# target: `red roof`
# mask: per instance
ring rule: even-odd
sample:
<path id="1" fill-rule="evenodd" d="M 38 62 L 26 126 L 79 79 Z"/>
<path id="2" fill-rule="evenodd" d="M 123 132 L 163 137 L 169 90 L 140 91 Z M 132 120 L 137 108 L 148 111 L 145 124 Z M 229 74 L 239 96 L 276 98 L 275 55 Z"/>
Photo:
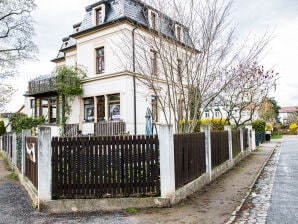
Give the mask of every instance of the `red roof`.
<path id="1" fill-rule="evenodd" d="M 291 113 L 298 112 L 298 107 L 294 106 L 290 106 L 292 107 L 282 107 L 279 109 L 279 113 Z"/>

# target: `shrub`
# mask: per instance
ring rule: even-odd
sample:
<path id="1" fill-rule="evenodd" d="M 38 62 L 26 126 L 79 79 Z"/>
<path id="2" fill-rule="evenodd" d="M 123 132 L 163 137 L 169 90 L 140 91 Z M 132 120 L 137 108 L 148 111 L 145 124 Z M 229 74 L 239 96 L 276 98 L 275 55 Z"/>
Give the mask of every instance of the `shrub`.
<path id="1" fill-rule="evenodd" d="M 298 126 L 297 123 L 291 123 L 289 127 L 289 130 L 290 134 L 297 134 L 297 130 Z"/>
<path id="2" fill-rule="evenodd" d="M 21 132 L 24 129 L 31 129 L 32 127 L 36 127 L 44 122 L 44 118 L 43 117 L 35 118 L 29 117 L 26 115 L 22 113 L 17 113 L 13 115 L 10 120 L 12 126 L 12 130 L 17 132 Z"/>
<path id="3" fill-rule="evenodd" d="M 4 121 L 0 121 L 0 135 L 2 135 L 6 133 L 6 129 L 5 126 Z"/>
<path id="4" fill-rule="evenodd" d="M 266 125 L 265 130 L 268 131 L 273 131 L 273 127 L 272 123 L 266 123 Z"/>
<path id="5" fill-rule="evenodd" d="M 207 125 L 209 124 L 211 126 L 211 130 L 216 131 L 220 130 L 224 130 L 224 126 L 227 125 L 229 125 L 229 122 L 224 118 L 203 118 L 199 120 L 198 120 L 195 129 L 194 127 L 194 132 L 200 132 L 200 124 Z M 180 128 L 180 130 L 184 130 L 183 129 L 185 122 L 184 120 L 183 120 L 179 122 Z M 192 120 L 189 120 L 189 124 L 192 123 Z"/>
<path id="6" fill-rule="evenodd" d="M 263 132 L 265 131 L 266 123 L 265 121 L 261 120 L 255 120 L 257 121 L 253 121 L 252 124 L 252 128 L 257 132 Z"/>

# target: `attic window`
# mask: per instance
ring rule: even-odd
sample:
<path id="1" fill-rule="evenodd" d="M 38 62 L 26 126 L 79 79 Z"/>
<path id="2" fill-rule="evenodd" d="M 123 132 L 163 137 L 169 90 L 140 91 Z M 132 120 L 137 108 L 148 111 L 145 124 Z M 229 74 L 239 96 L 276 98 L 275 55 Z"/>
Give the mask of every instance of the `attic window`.
<path id="1" fill-rule="evenodd" d="M 100 6 L 94 8 L 93 11 L 93 21 L 95 26 L 97 26 L 103 23 L 105 19 L 105 6 L 106 5 L 103 4 L 99 5 Z"/>
<path id="2" fill-rule="evenodd" d="M 175 30 L 175 34 L 176 38 L 179 42 L 183 42 L 183 28 L 181 26 L 177 25 L 176 24 Z"/>
<path id="3" fill-rule="evenodd" d="M 67 47 L 68 46 L 68 42 L 67 40 L 64 44 L 64 47 Z"/>
<path id="4" fill-rule="evenodd" d="M 150 28 L 151 28 L 155 30 L 159 29 L 158 28 L 158 14 L 155 12 L 151 10 L 148 10 L 148 19 Z"/>

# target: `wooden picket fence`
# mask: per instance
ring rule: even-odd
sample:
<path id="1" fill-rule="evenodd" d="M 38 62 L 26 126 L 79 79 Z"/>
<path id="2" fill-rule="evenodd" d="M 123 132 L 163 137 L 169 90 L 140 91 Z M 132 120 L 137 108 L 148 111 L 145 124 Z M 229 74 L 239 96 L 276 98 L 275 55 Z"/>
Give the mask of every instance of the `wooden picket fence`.
<path id="1" fill-rule="evenodd" d="M 223 163 L 228 160 L 229 160 L 229 150 L 228 135 L 228 131 L 214 131 L 212 132 L 211 133 L 211 162 L 212 168 L 213 168 Z"/>
<path id="2" fill-rule="evenodd" d="M 174 153 L 175 175 L 175 185 L 176 189 L 197 178 L 206 172 L 205 139 L 205 133 L 194 133 L 192 134 L 178 134 L 174 135 Z"/>
<path id="3" fill-rule="evenodd" d="M 232 133 L 232 147 L 233 157 L 236 157 L 240 152 L 241 154 L 241 150 L 240 135 L 240 130 L 233 130 Z"/>
<path id="4" fill-rule="evenodd" d="M 25 137 L 25 146 L 26 150 L 25 165 L 25 175 L 33 184 L 36 188 L 37 190 L 38 188 L 38 138 L 36 137 Z M 31 149 L 32 151 L 29 153 L 28 153 L 27 149 Z"/>
<path id="5" fill-rule="evenodd" d="M 159 142 L 157 136 L 110 136 L 100 137 L 90 136 L 88 137 L 70 137 L 60 138 L 56 137 L 52 138 L 52 196 L 54 199 L 63 198 L 91 198 L 114 197 L 141 196 L 160 195 L 160 185 Z"/>

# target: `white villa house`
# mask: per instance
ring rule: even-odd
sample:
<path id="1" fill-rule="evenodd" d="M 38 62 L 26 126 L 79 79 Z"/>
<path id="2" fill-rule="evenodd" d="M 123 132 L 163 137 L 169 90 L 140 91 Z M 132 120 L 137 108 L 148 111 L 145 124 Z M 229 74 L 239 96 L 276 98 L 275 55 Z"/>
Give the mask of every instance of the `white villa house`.
<path id="1" fill-rule="evenodd" d="M 168 44 L 174 44 L 178 47 L 176 51 L 180 51 L 179 46 L 185 50 L 185 46 L 191 50 L 194 50 L 187 28 L 146 4 L 137 0 L 103 0 L 85 7 L 86 13 L 82 21 L 73 25 L 73 33 L 62 39 L 63 43 L 56 58 L 52 60 L 56 65 L 56 69 L 60 66 L 83 66 L 87 72 L 87 76 L 83 81 L 84 95 L 76 98 L 71 105 L 71 113 L 67 122 L 66 129 L 73 132 L 85 134 L 144 134 L 146 121 L 145 117 L 147 108 L 151 109 L 154 124 L 165 123 L 165 118 L 158 105 L 157 96 L 151 88 L 143 83 L 138 61 L 139 56 L 141 51 L 146 48 L 145 54 L 149 61 L 152 68 L 148 68 L 148 76 L 150 72 L 158 73 L 159 60 L 161 60 L 150 46 L 146 46 L 145 38 L 150 39 L 155 32 L 164 35 L 170 40 Z M 53 76 L 43 76 L 29 81 L 28 90 L 25 95 L 26 99 L 25 113 L 32 117 L 44 116 L 46 125 L 58 126 L 63 116 L 63 96 L 59 96 L 53 84 Z M 156 82 L 160 82 L 162 89 L 163 78 L 162 74 L 156 74 Z M 179 52 L 180 57 L 176 60 L 183 63 L 183 54 Z M 142 45 L 142 50 L 138 49 Z"/>

